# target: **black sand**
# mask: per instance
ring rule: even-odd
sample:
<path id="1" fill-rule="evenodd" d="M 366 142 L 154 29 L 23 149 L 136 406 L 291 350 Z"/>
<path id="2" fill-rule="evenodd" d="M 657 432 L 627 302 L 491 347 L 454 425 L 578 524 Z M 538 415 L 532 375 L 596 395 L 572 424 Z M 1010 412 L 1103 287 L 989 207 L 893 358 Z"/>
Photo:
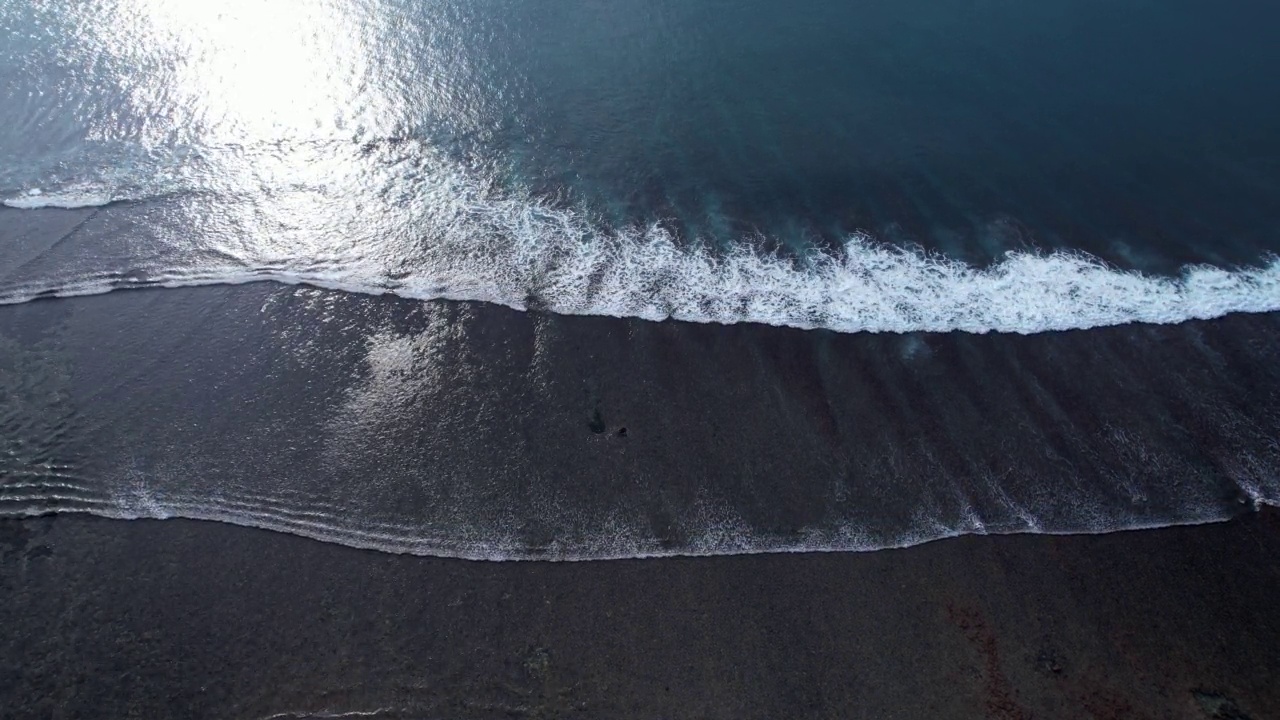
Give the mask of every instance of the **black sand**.
<path id="1" fill-rule="evenodd" d="M 1280 718 L 1280 515 L 1268 510 L 1224 524 L 1089 536 L 964 537 L 896 551 L 579 563 L 486 563 L 383 554 L 229 525 L 188 521 L 115 521 L 73 516 L 4 522 L 0 583 L 0 718 L 143 717 L 240 718 L 342 716 L 449 718 L 1189 718 Z"/>

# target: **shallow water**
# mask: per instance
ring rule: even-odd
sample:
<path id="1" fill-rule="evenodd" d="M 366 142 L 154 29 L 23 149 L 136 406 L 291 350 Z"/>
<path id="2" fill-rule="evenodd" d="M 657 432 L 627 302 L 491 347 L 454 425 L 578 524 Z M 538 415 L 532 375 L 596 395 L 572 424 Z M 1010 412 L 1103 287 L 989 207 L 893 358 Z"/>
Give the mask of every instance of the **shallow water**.
<path id="1" fill-rule="evenodd" d="M 256 284 L 130 292 L 9 306 L 0 313 L 0 337 L 13 368 L 3 378 L 8 449 L 0 513 L 87 512 L 114 517 L 190 517 L 234 522 L 380 550 L 489 559 L 590 559 L 683 554 L 880 549 L 968 533 L 1093 532 L 1224 519 L 1278 499 L 1277 314 L 1231 316 L 1215 321 L 1020 335 L 830 333 L 741 324 L 728 326 L 523 313 L 479 303 L 429 303 L 343 292 Z"/>

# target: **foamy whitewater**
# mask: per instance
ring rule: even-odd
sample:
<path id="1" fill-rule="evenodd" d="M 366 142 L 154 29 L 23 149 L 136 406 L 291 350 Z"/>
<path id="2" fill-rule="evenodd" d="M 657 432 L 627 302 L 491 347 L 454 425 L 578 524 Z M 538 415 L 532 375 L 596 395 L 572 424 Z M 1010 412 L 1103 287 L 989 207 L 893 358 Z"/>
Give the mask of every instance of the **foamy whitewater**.
<path id="1" fill-rule="evenodd" d="M 431 205 L 413 219 L 431 242 L 403 243 L 372 239 L 374 251 L 349 249 L 316 257 L 283 256 L 272 245 L 274 238 L 217 238 L 208 246 L 147 247 L 136 265 L 107 266 L 87 261 L 81 273 L 40 278 L 15 267 L 0 282 L 0 303 L 20 303 L 37 297 L 85 295 L 132 287 L 231 284 L 265 280 L 374 294 L 392 293 L 406 298 L 481 301 L 558 313 L 728 324 L 744 322 L 843 332 L 998 332 L 1026 334 L 1143 322 L 1163 324 L 1220 317 L 1229 313 L 1280 311 L 1280 260 L 1272 257 L 1259 267 L 1229 270 L 1205 265 L 1185 267 L 1178 277 L 1160 277 L 1114 268 L 1084 253 L 1012 251 L 991 266 L 979 268 L 922 249 L 886 246 L 867 233 L 850 236 L 838 253 L 813 250 L 798 258 L 757 251 L 761 243 L 750 239 L 714 250 L 707 241 L 685 242 L 660 225 L 612 230 L 586 215 L 521 195 L 509 195 L 455 175 L 436 179 L 406 205 Z M 105 190 L 82 186 L 62 191 L 27 191 L 3 201 L 11 208 L 31 209 L 100 206 L 127 199 L 109 196 Z"/>

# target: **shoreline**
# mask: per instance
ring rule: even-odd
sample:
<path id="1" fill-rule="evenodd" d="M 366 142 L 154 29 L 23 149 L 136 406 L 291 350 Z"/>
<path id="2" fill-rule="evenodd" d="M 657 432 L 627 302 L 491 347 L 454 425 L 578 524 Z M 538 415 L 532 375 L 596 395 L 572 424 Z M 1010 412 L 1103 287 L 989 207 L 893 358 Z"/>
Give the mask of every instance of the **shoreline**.
<path id="1" fill-rule="evenodd" d="M 7 512 L 0 515 L 0 522 L 30 522 L 61 517 L 78 517 L 125 522 L 162 522 L 171 520 L 228 525 L 232 527 L 286 535 L 360 551 L 399 556 L 482 563 L 548 563 L 565 564 L 685 559 L 708 559 L 773 555 L 864 554 L 912 549 L 919 546 L 971 537 L 988 538 L 1023 536 L 1075 537 L 1164 530 L 1234 522 L 1251 514 L 1280 511 L 1280 506 L 1266 500 L 1242 501 L 1238 512 L 1218 517 L 1151 523 L 1097 530 L 961 530 L 882 546 L 836 545 L 758 545 L 738 544 L 708 549 L 689 548 L 667 549 L 656 539 L 638 547 L 634 554 L 601 555 L 597 554 L 555 554 L 562 551 L 548 546 L 465 546 L 447 550 L 420 538 L 396 538 L 368 535 L 383 541 L 363 540 L 360 535 L 313 532 L 285 525 L 255 524 L 232 517 L 184 515 L 131 516 L 76 509 L 52 509 L 44 512 L 21 515 Z M 753 539 L 743 538 L 739 543 L 751 543 Z"/>

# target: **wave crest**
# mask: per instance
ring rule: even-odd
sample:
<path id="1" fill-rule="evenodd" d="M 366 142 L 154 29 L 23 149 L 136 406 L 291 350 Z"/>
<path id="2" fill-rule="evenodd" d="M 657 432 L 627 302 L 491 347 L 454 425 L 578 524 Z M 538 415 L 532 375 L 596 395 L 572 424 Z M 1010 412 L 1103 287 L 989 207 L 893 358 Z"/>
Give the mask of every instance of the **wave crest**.
<path id="1" fill-rule="evenodd" d="M 588 214 L 497 188 L 424 151 L 406 158 L 399 147 L 372 150 L 360 145 L 341 163 L 331 161 L 345 146 L 305 146 L 282 158 L 263 154 L 235 173 L 230 160 L 219 167 L 216 153 L 201 159 L 210 170 L 202 186 L 188 173 L 181 184 L 199 193 L 175 196 L 172 180 L 149 196 L 156 202 L 222 203 L 187 212 L 186 226 L 153 232 L 152 242 L 116 240 L 120 250 L 105 254 L 86 244 L 62 243 L 43 273 L 19 267 L 0 280 L 0 303 L 21 302 L 38 296 L 87 294 L 128 287 L 198 285 L 270 280 L 373 294 L 392 293 L 410 298 L 483 301 L 561 313 L 720 323 L 754 323 L 845 332 L 986 332 L 1033 333 L 1143 322 L 1166 324 L 1243 312 L 1280 311 L 1280 259 L 1269 257 L 1258 267 L 1230 270 L 1206 265 L 1186 267 L 1174 278 L 1117 269 L 1085 253 L 1012 251 L 990 266 L 976 267 L 923 249 L 889 246 L 864 233 L 851 235 L 839 249 L 789 256 L 761 251 L 756 243 L 738 242 L 721 251 L 702 241 L 688 242 L 659 225 L 613 229 Z M 123 199 L 82 184 L 51 192 L 27 193 L 4 202 L 24 208 L 96 206 Z M 318 157 L 345 174 L 326 177 L 298 175 Z M 239 225 L 204 227 L 210 217 L 238 217 L 253 214 Z M 278 186 L 263 186 L 267 163 L 275 163 Z M 289 228 L 284 238 L 264 228 Z"/>

